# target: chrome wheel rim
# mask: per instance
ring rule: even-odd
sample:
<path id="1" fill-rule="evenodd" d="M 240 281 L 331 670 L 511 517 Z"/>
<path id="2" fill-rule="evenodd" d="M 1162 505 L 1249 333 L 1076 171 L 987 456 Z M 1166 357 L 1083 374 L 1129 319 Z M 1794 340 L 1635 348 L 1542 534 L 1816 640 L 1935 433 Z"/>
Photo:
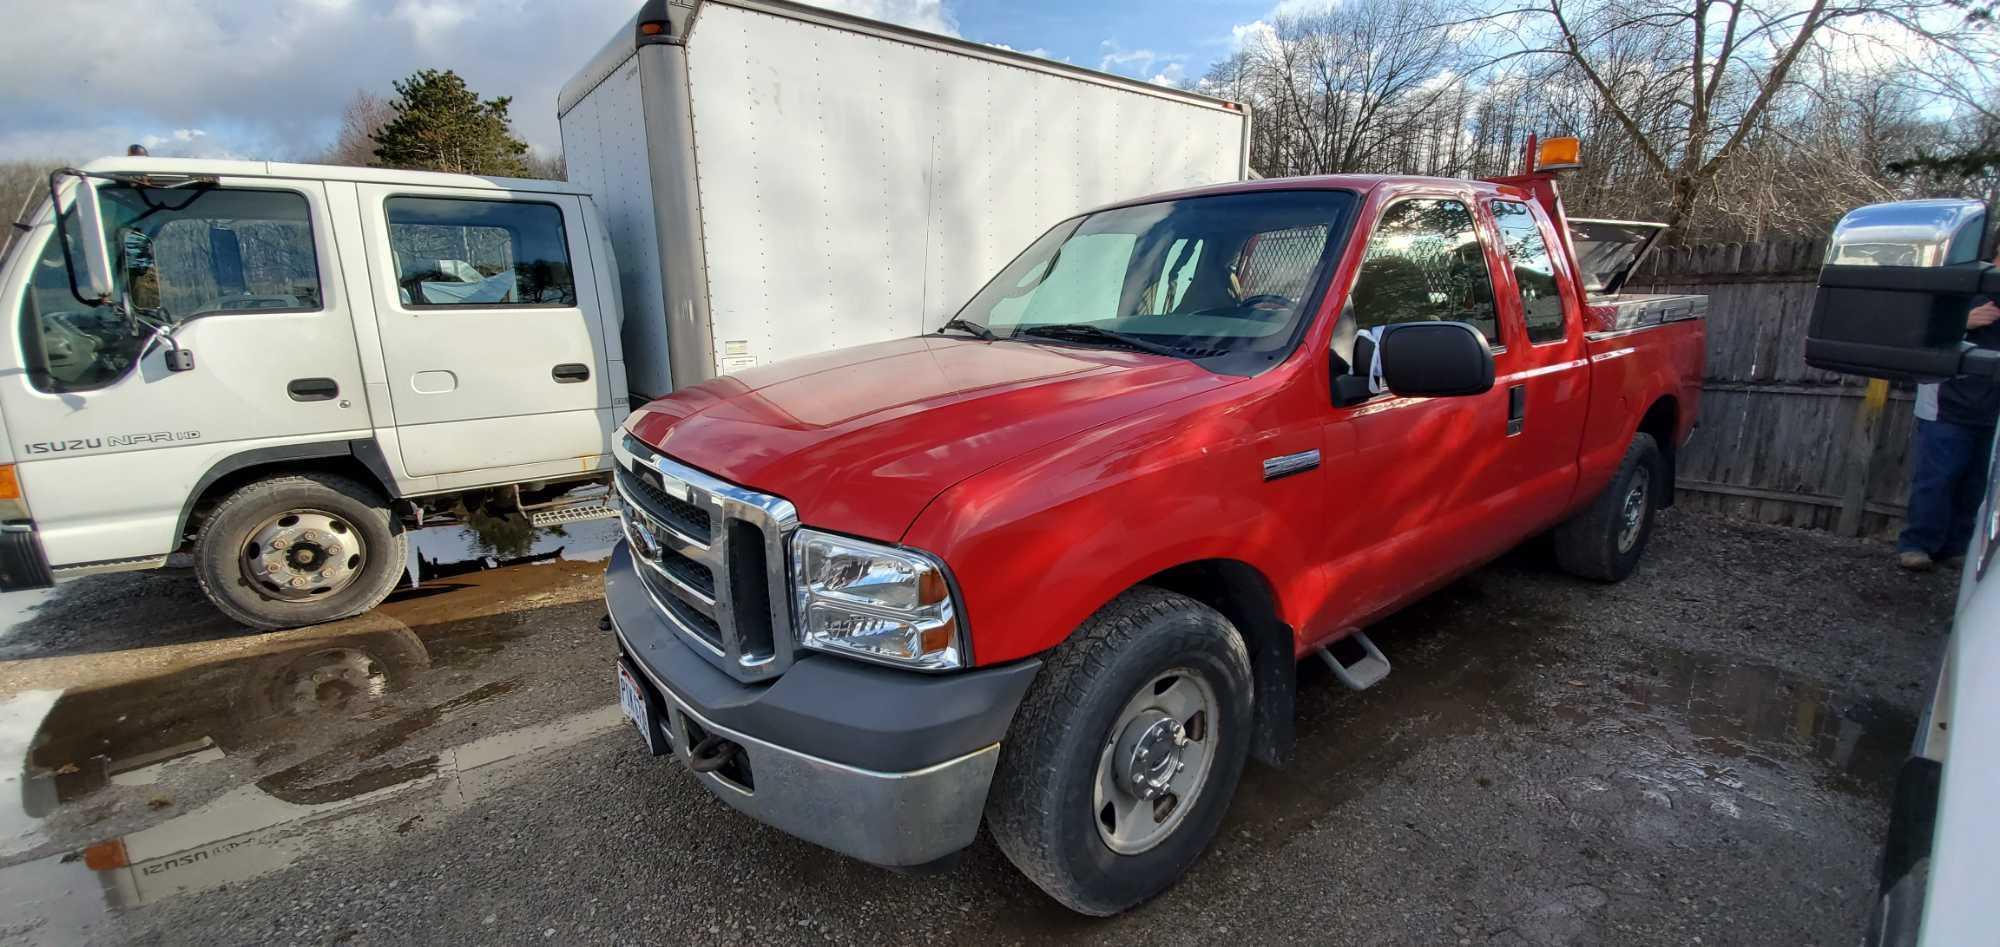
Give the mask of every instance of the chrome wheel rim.
<path id="1" fill-rule="evenodd" d="M 1183 822 L 1204 789 L 1216 749 L 1218 703 L 1213 687 L 1197 672 L 1183 666 L 1155 675 L 1127 701 L 1109 730 L 1097 764 L 1092 799 L 1092 815 L 1101 839 L 1113 852 L 1134 856 L 1160 844 Z"/>
<path id="2" fill-rule="evenodd" d="M 1629 552 L 1636 544 L 1644 526 L 1650 485 L 1650 472 L 1642 467 L 1634 471 L 1633 481 L 1623 501 L 1621 512 L 1621 528 L 1617 538 L 1617 548 L 1620 553 Z"/>
<path id="3" fill-rule="evenodd" d="M 242 551 L 243 574 L 265 594 L 285 600 L 302 601 L 331 596 L 349 587 L 361 574 L 367 563 L 367 547 L 360 533 L 344 518 L 322 511 L 298 508 L 273 515 L 252 531 Z"/>

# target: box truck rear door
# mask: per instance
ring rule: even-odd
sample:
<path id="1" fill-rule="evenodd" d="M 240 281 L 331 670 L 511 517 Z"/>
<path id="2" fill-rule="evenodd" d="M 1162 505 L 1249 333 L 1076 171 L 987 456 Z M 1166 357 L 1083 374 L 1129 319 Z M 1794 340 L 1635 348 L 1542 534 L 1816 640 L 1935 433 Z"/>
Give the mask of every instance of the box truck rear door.
<path id="1" fill-rule="evenodd" d="M 564 195 L 372 184 L 359 187 L 386 376 L 405 466 L 411 475 L 424 476 L 559 463 L 569 469 L 591 469 L 604 454 L 612 420 L 601 305 L 579 198 Z"/>

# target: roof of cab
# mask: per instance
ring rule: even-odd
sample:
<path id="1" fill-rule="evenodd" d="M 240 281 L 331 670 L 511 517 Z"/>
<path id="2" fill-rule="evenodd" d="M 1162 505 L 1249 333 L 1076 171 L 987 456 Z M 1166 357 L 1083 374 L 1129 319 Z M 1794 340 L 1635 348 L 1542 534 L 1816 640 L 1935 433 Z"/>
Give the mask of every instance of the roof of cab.
<path id="1" fill-rule="evenodd" d="M 495 177 L 438 172 L 280 162 L 152 157 L 106 157 L 87 162 L 82 169 L 91 172 L 139 174 L 193 174 L 281 179 L 324 180 L 395 185 L 415 185 L 561 194 L 587 194 L 579 185 L 564 181 Z"/>
<path id="2" fill-rule="evenodd" d="M 1520 195 L 1519 189 L 1489 181 L 1471 179 L 1407 175 L 1363 174 L 1336 174 L 1271 178 L 1228 182 L 1154 194 L 1115 202 L 1092 209 L 1089 213 L 1172 200 L 1263 191 L 1304 190 L 1348 190 L 1365 194 L 1385 185 L 1428 185 L 1456 189 L 1470 187 L 1485 193 Z"/>

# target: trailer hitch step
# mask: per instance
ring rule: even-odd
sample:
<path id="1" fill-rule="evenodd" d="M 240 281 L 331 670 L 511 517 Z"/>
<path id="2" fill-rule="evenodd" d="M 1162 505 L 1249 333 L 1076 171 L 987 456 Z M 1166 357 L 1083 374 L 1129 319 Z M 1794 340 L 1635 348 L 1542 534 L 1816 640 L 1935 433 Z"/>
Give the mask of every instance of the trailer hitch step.
<path id="1" fill-rule="evenodd" d="M 1390 663 L 1364 632 L 1356 631 L 1331 645 L 1317 648 L 1317 653 L 1338 680 L 1347 687 L 1354 690 L 1364 690 L 1378 683 L 1388 675 L 1392 669 Z M 1333 646 L 1341 646 L 1351 641 L 1362 653 L 1362 657 L 1350 663 L 1344 663 L 1332 651 Z"/>

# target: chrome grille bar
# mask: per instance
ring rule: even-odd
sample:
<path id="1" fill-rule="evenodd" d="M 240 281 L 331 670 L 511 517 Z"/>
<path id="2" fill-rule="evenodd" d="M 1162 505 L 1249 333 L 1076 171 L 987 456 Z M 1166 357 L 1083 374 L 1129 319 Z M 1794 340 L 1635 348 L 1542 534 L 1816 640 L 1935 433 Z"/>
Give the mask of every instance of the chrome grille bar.
<path id="1" fill-rule="evenodd" d="M 787 570 L 787 545 L 799 522 L 795 507 L 784 499 L 735 485 L 680 463 L 625 435 L 613 445 L 618 468 L 614 480 L 621 503 L 621 518 L 636 561 L 648 576 L 646 585 L 663 617 L 695 650 L 731 676 L 746 682 L 773 678 L 792 664 L 794 641 Z M 730 564 L 761 559 L 765 566 L 760 577 L 732 576 Z M 693 536 L 696 510 L 707 517 L 707 536 Z M 759 582 L 769 595 L 749 595 L 757 601 L 738 602 L 746 590 L 755 591 Z M 700 589 L 698 569 L 706 569 L 711 585 Z M 746 542 L 762 546 L 743 551 L 731 546 Z M 768 622 L 770 634 L 766 643 L 761 632 Z"/>

